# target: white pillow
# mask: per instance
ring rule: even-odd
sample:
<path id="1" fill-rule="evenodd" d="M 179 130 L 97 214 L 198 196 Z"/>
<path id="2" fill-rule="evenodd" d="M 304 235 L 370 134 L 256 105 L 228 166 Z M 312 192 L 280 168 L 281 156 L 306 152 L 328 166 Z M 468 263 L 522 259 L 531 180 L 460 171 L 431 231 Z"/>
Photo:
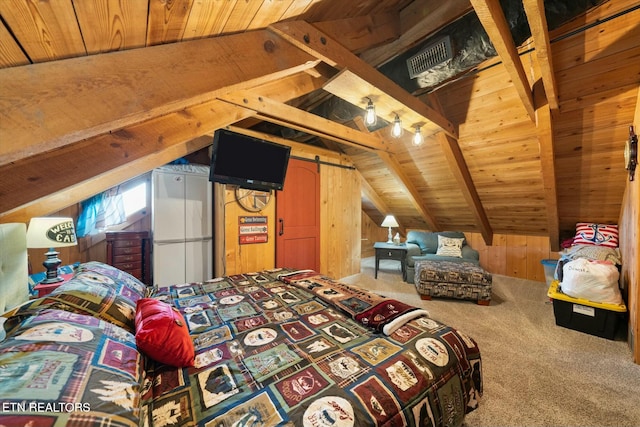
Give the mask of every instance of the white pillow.
<path id="1" fill-rule="evenodd" d="M 438 246 L 436 254 L 438 256 L 458 257 L 461 258 L 462 256 L 461 249 L 465 238 L 451 238 L 438 235 Z"/>

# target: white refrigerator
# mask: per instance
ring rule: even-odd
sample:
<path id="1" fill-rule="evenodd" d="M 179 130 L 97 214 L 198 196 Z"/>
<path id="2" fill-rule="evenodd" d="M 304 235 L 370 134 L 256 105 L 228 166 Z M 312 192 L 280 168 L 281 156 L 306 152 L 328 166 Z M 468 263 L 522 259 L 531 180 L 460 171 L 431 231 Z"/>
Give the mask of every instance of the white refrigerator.
<path id="1" fill-rule="evenodd" d="M 202 281 L 212 278 L 213 267 L 212 252 L 212 186 L 208 179 L 208 167 L 187 167 L 169 166 L 154 170 L 152 174 L 153 197 L 152 204 L 152 235 L 153 239 L 152 254 L 153 283 L 157 285 L 168 285 Z"/>

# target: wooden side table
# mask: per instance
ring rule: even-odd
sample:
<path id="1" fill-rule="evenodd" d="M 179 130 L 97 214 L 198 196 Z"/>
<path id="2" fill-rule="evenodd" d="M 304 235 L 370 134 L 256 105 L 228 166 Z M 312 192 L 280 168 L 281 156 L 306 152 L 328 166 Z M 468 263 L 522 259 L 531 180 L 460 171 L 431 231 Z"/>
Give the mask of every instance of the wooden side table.
<path id="1" fill-rule="evenodd" d="M 403 278 L 406 282 L 406 265 L 407 247 L 404 243 L 399 245 L 391 244 L 384 242 L 377 242 L 374 244 L 375 254 L 375 276 L 376 280 L 379 267 L 379 263 L 381 259 L 398 260 L 401 264 L 401 269 Z"/>
<path id="2" fill-rule="evenodd" d="M 115 267 L 132 275 L 147 285 L 150 283 L 149 254 L 149 233 L 146 231 L 134 232 L 123 231 L 119 232 L 106 232 L 107 252 L 107 263 Z"/>

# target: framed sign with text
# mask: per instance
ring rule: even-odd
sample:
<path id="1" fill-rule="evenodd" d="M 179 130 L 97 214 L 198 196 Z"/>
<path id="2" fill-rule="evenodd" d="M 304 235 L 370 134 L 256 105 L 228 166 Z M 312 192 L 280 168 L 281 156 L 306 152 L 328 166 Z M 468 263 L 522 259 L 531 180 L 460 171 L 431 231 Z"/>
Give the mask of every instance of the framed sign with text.
<path id="1" fill-rule="evenodd" d="M 239 216 L 239 244 L 245 244 L 264 243 L 268 242 L 268 216 Z"/>

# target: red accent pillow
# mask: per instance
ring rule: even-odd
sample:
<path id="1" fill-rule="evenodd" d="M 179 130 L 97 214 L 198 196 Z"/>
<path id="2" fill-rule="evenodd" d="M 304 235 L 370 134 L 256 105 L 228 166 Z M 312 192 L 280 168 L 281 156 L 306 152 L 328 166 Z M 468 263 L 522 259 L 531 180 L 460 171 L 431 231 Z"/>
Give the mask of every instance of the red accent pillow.
<path id="1" fill-rule="evenodd" d="M 572 245 L 584 244 L 595 245 L 615 248 L 618 247 L 618 226 L 614 224 L 580 223 L 576 223 L 576 234 Z"/>
<path id="2" fill-rule="evenodd" d="M 176 367 L 186 367 L 193 366 L 195 354 L 194 346 L 183 316 L 176 308 L 164 302 L 150 298 L 142 298 L 137 301 L 135 320 L 136 334 L 135 332 L 136 343 L 139 349 L 153 360 Z"/>

